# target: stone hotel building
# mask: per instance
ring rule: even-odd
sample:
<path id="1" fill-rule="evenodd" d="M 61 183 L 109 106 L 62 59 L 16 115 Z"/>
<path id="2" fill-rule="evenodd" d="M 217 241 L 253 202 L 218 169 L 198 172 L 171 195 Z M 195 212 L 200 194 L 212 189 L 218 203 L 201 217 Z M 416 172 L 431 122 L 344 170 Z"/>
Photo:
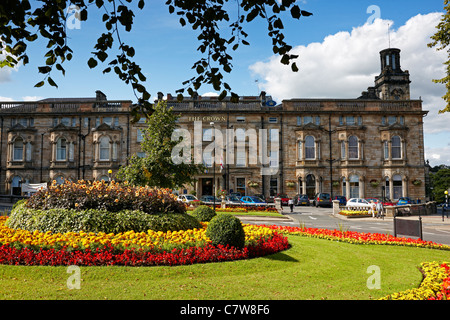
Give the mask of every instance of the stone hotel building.
<path id="1" fill-rule="evenodd" d="M 191 132 L 193 148 L 203 149 L 203 162 L 207 168 L 194 185 L 178 192 L 195 192 L 198 196 L 211 194 L 220 189 L 247 195 L 262 194 L 267 197 L 283 194 L 292 195 L 305 193 L 311 196 L 321 191 L 348 197 L 386 197 L 394 200 L 404 196 L 425 200 L 425 174 L 423 118 L 428 113 L 422 109 L 422 101 L 411 99 L 409 72 L 401 70 L 399 49 L 390 48 L 380 52 L 381 71 L 374 84 L 359 97 L 351 99 L 291 99 L 276 103 L 263 91 L 259 97 L 242 97 L 237 104 L 226 99 L 219 101 L 214 97 L 189 97 L 179 102 L 167 93 L 166 101 L 180 116 L 179 126 Z M 107 179 L 109 168 L 115 173 L 121 165 L 126 165 L 129 157 L 136 153 L 143 157 L 140 147 L 141 131 L 145 123 L 130 124 L 131 101 L 110 101 L 98 90 L 94 98 L 60 99 L 46 99 L 34 102 L 2 102 L 0 112 L 0 194 L 20 194 L 21 183 L 35 183 L 68 179 Z M 211 122 L 220 133 L 234 132 L 233 144 L 224 144 L 225 154 L 233 157 L 212 161 L 210 146 L 215 140 Z M 248 132 L 256 132 L 259 140 L 261 129 L 266 129 L 270 161 L 262 163 L 253 147 L 255 141 Z M 200 139 L 195 141 L 193 129 L 201 127 Z M 263 173 L 263 169 L 277 168 L 271 174 Z M 279 144 L 276 150 L 269 147 L 275 141 Z"/>

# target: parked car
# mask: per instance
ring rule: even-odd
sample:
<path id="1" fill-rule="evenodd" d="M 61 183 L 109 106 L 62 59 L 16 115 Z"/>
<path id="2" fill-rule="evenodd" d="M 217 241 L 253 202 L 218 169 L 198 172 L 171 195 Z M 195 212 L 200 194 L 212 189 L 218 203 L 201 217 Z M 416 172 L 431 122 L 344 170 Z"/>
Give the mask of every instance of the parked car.
<path id="1" fill-rule="evenodd" d="M 277 198 L 281 198 L 281 204 L 282 206 L 285 205 L 287 206 L 288 205 L 289 197 L 285 194 L 281 194 L 277 196 Z"/>
<path id="2" fill-rule="evenodd" d="M 347 201 L 346 197 L 342 196 L 338 196 L 340 195 L 336 196 L 335 195 L 334 200 L 339 200 L 339 204 L 343 206 L 345 206 L 347 202 Z"/>
<path id="3" fill-rule="evenodd" d="M 297 194 L 294 198 L 294 204 L 297 206 L 304 205 L 308 206 L 310 205 L 310 201 L 308 195 L 304 194 Z"/>
<path id="4" fill-rule="evenodd" d="M 366 199 L 358 198 L 352 198 L 348 200 L 346 206 L 349 207 L 357 207 L 366 208 L 370 208 L 370 201 L 369 203 Z"/>
<path id="5" fill-rule="evenodd" d="M 221 199 L 218 198 L 210 195 L 206 195 L 208 196 L 202 196 L 200 199 L 200 201 L 207 203 L 213 203 L 215 201 L 217 203 L 221 203 Z"/>
<path id="6" fill-rule="evenodd" d="M 332 204 L 331 197 L 329 193 L 317 193 L 314 198 L 314 205 L 317 207 L 322 206 L 320 207 L 326 206 L 330 206 L 331 208 Z"/>
<path id="7" fill-rule="evenodd" d="M 400 199 L 398 200 L 396 205 L 405 205 L 410 204 L 412 203 L 410 198 L 408 197 L 400 197 L 402 198 L 398 198 Z"/>
<path id="8" fill-rule="evenodd" d="M 381 200 L 377 198 L 366 198 L 366 199 L 369 203 L 371 200 L 377 203 L 380 202 L 382 202 L 383 206 L 394 206 L 395 204 L 387 198 L 386 197 L 384 202 Z"/>
<path id="9" fill-rule="evenodd" d="M 229 195 L 230 196 L 225 196 L 225 200 L 226 204 L 242 204 L 242 202 L 237 196 L 233 196 Z"/>
<path id="10" fill-rule="evenodd" d="M 184 203 L 189 203 L 193 201 L 199 201 L 195 196 L 188 194 L 182 194 L 184 195 L 179 195 L 177 199 L 179 201 L 186 202 Z"/>
<path id="11" fill-rule="evenodd" d="M 258 197 L 254 196 L 245 196 L 240 199 L 244 204 L 256 204 L 265 205 L 266 203 L 265 201 Z"/>

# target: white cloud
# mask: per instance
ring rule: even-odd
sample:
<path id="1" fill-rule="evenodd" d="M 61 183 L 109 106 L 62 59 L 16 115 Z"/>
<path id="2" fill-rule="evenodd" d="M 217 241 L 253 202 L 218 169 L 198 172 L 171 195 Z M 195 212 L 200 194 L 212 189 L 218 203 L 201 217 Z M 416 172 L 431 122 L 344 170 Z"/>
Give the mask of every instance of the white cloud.
<path id="1" fill-rule="evenodd" d="M 432 13 L 424 15 L 420 14 L 411 18 L 403 25 L 396 29 L 393 21 L 377 19 L 371 24 L 366 24 L 353 28 L 351 32 L 343 31 L 328 36 L 321 42 L 312 43 L 306 46 L 297 46 L 291 52 L 299 55 L 297 63 L 300 70 L 294 74 L 289 67 L 281 64 L 278 56 L 272 56 L 265 61 L 261 61 L 251 65 L 250 69 L 259 81 L 260 88 L 279 101 L 292 98 L 356 98 L 370 86 L 374 86 L 374 78 L 381 72 L 379 51 L 388 48 L 388 23 L 390 27 L 390 42 L 392 47 L 401 49 L 401 66 L 403 70 L 409 70 L 411 81 L 411 99 L 423 98 L 423 110 L 428 110 L 429 114 L 424 118 L 424 135 L 450 131 L 450 113 L 438 114 L 439 110 L 444 108 L 445 104 L 441 97 L 445 94 L 445 87 L 432 82 L 433 79 L 442 78 L 445 74 L 445 67 L 442 63 L 447 60 L 447 51 L 437 51 L 427 46 L 436 30 L 435 27 L 442 17 L 442 13 Z M 444 153 L 450 156 L 447 147 L 428 149 L 427 157 L 434 155 L 434 161 L 445 161 Z M 442 155 L 438 160 L 435 155 Z"/>
<path id="2" fill-rule="evenodd" d="M 443 146 L 445 147 L 431 148 L 425 148 L 425 158 L 429 160 L 431 166 L 435 166 L 441 164 L 450 165 L 450 146 Z"/>

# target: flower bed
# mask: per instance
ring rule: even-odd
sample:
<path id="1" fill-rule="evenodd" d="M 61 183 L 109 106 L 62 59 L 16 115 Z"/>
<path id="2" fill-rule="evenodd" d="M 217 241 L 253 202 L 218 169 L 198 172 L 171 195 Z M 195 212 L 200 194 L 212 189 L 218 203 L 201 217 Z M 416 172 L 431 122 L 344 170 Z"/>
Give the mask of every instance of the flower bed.
<path id="1" fill-rule="evenodd" d="M 396 237 L 387 234 L 373 233 L 363 233 L 351 231 L 331 230 L 325 229 L 309 228 L 282 226 L 270 225 L 272 226 L 264 226 L 270 228 L 284 234 L 288 234 L 305 236 L 345 242 L 357 244 L 395 245 L 418 247 L 446 250 L 450 250 L 450 246 L 442 244 L 435 243 L 431 241 L 425 241 L 420 239 L 416 239 L 401 237 Z"/>
<path id="2" fill-rule="evenodd" d="M 338 213 L 341 215 L 349 217 L 369 217 L 371 216 L 367 210 L 342 210 Z"/>
<path id="3" fill-rule="evenodd" d="M 157 232 L 151 231 L 139 233 L 132 231 L 117 234 L 74 232 L 62 233 L 56 233 L 19 230 L 11 229 L 4 225 L 6 217 L 0 217 L 0 264 L 49 265 L 124 265 L 135 266 L 174 265 L 223 261 L 251 258 L 270 254 L 287 249 L 289 245 L 286 237 L 266 227 L 250 225 L 244 225 L 246 240 L 246 246 L 239 250 L 233 247 L 213 246 L 205 235 L 207 223 L 203 223 L 203 228 L 191 230 L 172 232 Z"/>
<path id="4" fill-rule="evenodd" d="M 433 262 L 425 262 L 421 264 L 421 268 L 424 278 L 422 282 L 418 288 L 411 289 L 389 295 L 380 300 L 450 300 L 450 266 L 448 262 L 439 263 L 435 261 Z"/>

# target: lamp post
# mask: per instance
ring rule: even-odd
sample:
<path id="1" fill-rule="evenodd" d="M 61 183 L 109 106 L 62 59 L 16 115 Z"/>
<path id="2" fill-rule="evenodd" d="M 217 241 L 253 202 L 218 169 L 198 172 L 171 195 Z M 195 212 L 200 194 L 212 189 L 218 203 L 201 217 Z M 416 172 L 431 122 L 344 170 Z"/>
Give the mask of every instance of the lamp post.
<path id="1" fill-rule="evenodd" d="M 213 163 L 213 187 L 212 185 L 213 191 L 212 189 L 213 197 L 213 208 L 214 212 L 216 211 L 215 204 L 215 197 L 216 193 L 215 190 L 216 186 L 215 175 L 215 147 L 216 149 L 215 142 L 215 126 L 214 122 L 210 122 L 210 124 L 212 128 L 214 135 L 214 145 L 213 152 L 214 150 Z"/>
<path id="2" fill-rule="evenodd" d="M 444 221 L 444 211 L 445 211 L 447 215 L 447 219 L 448 217 L 448 190 L 446 190 L 444 191 L 445 197 L 445 203 L 442 210 L 442 221 Z"/>

